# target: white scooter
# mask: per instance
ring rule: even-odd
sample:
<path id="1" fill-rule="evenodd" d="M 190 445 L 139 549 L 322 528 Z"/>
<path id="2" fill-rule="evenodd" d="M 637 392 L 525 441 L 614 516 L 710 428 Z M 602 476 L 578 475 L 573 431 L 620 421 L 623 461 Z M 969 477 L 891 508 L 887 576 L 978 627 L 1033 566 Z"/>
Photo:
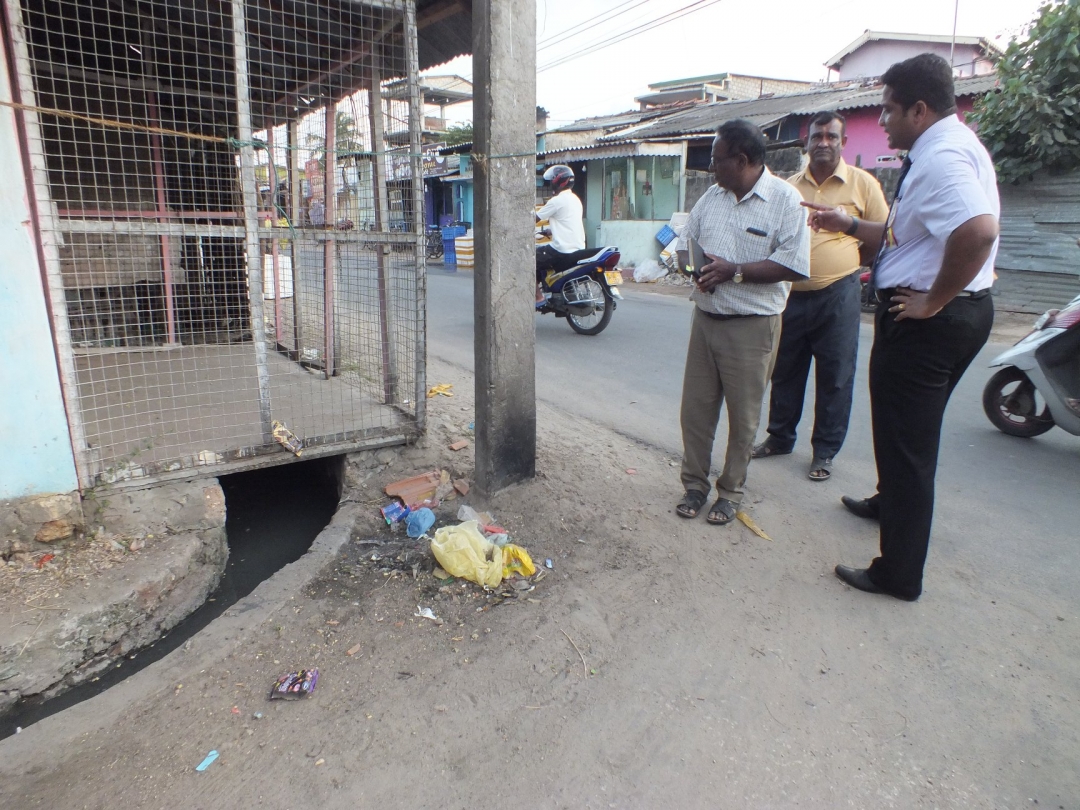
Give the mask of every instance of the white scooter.
<path id="1" fill-rule="evenodd" d="M 983 405 L 988 418 L 999 429 L 1008 435 L 1029 438 L 1049 431 L 1055 424 L 1074 435 L 1080 435 L 1080 294 L 1065 309 L 1047 311 L 1035 323 L 1032 331 L 1012 347 L 994 359 L 989 366 L 1002 368 L 992 376 L 984 388 Z"/>

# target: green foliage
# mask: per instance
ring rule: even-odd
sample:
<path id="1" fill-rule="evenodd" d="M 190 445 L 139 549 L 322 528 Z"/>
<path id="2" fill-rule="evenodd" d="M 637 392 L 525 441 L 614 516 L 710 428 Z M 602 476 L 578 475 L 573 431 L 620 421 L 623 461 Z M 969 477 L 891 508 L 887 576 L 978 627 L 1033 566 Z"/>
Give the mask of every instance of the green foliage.
<path id="1" fill-rule="evenodd" d="M 454 124 L 448 127 L 445 134 L 445 140 L 448 146 L 452 146 L 467 143 L 473 142 L 473 126 L 471 122 L 466 124 Z"/>
<path id="2" fill-rule="evenodd" d="M 978 133 L 994 158 L 1000 182 L 1016 182 L 1042 169 L 1067 170 L 1080 166 L 1080 0 L 1051 0 L 1040 8 L 1039 14 L 1029 27 L 1026 39 L 1011 42 L 998 68 L 1000 91 L 988 94 L 977 103 L 971 119 L 978 127 Z"/>
<path id="3" fill-rule="evenodd" d="M 335 155 L 341 155 L 364 151 L 365 147 L 362 143 L 357 123 L 350 114 L 337 110 L 335 120 Z M 321 168 L 325 169 L 325 137 L 320 134 L 308 134 L 305 145 L 312 150 L 312 157 L 318 160 Z"/>

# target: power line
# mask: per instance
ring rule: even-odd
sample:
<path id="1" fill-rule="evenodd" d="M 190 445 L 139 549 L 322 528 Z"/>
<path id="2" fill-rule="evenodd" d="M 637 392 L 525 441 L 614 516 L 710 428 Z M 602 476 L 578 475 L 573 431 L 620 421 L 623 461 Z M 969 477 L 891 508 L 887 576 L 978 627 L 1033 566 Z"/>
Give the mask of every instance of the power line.
<path id="1" fill-rule="evenodd" d="M 618 10 L 609 10 L 581 22 L 563 31 L 559 32 L 537 42 L 537 52 L 577 36 L 578 30 L 604 17 L 605 22 L 630 11 L 651 0 L 641 0 L 635 3 L 624 3 L 625 8 Z"/>
<path id="2" fill-rule="evenodd" d="M 538 68 L 536 73 L 540 73 L 586 55 L 590 54 L 656 28 L 690 14 L 721 2 L 721 0 L 697 0 L 695 2 L 641 25 L 586 46 L 577 52 L 558 58 Z"/>

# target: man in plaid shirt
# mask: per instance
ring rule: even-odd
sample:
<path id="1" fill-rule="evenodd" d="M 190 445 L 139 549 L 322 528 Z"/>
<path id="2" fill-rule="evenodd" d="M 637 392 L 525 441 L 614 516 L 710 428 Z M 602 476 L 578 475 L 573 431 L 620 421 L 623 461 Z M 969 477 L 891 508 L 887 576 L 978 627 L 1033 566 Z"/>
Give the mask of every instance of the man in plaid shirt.
<path id="1" fill-rule="evenodd" d="M 690 299 L 695 302 L 682 392 L 681 419 L 684 453 L 681 477 L 686 494 L 675 509 L 681 517 L 695 518 L 708 498 L 712 449 L 722 403 L 728 402 L 728 440 L 724 468 L 716 483 L 718 497 L 706 517 L 709 523 L 720 525 L 732 522 L 741 500 L 767 382 L 771 375 L 780 333 L 781 319 L 792 281 L 809 278 L 810 231 L 800 205 L 801 196 L 791 185 L 773 175 L 765 165 L 766 141 L 757 127 L 741 119 L 720 125 L 713 143 L 711 165 L 716 181 L 696 203 L 683 230 L 679 253 L 680 265 L 687 266 L 686 239 L 696 240 L 709 262 L 695 270 L 696 284 Z"/>

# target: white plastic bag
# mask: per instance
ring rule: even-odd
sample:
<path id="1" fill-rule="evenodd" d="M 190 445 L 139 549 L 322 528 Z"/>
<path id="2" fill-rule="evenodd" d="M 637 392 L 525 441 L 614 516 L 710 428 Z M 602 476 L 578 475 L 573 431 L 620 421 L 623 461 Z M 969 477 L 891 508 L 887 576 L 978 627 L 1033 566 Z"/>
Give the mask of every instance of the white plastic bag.
<path id="1" fill-rule="evenodd" d="M 667 269 L 663 267 L 653 259 L 648 259 L 638 264 L 634 271 L 634 281 L 637 283 L 646 283 L 655 281 L 667 275 Z"/>

